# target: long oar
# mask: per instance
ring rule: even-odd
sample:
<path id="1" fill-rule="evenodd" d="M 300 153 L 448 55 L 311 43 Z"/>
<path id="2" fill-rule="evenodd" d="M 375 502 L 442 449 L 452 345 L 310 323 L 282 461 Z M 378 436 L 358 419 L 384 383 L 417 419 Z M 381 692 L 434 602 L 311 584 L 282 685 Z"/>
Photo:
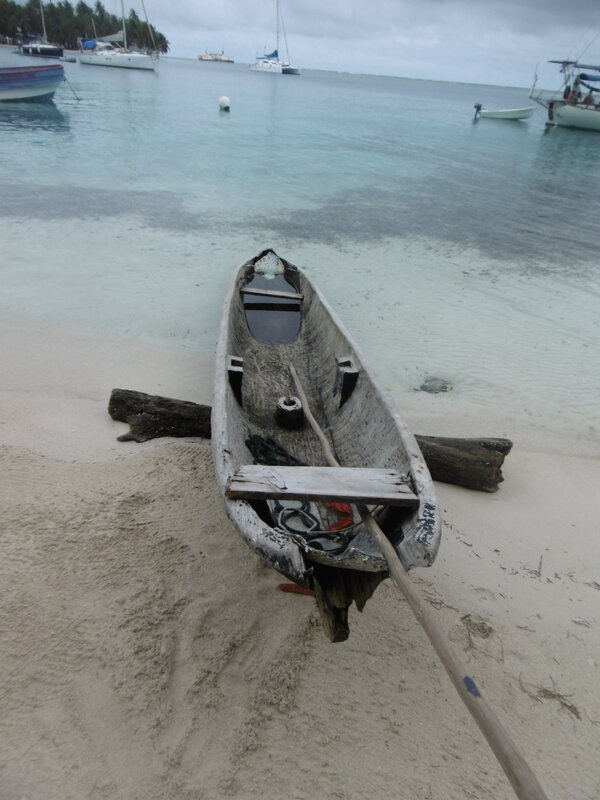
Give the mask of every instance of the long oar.
<path id="1" fill-rule="evenodd" d="M 475 681 L 469 674 L 456 653 L 439 629 L 435 620 L 411 582 L 394 548 L 365 505 L 359 505 L 358 510 L 366 527 L 387 561 L 392 577 L 426 633 L 461 698 L 482 732 L 508 778 L 519 800 L 549 800 L 533 771 L 526 762 L 500 721 L 484 699 Z M 321 442 L 328 462 L 332 466 L 340 466 L 324 433 L 314 417 L 294 366 L 289 364 L 289 369 L 304 409 L 305 416 Z"/>

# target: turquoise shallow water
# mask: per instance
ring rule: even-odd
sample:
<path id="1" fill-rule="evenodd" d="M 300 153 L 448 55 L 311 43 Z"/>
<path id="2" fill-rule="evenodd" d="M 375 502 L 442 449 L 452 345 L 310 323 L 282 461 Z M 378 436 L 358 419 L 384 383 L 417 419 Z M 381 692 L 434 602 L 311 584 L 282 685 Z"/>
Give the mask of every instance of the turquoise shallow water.
<path id="1" fill-rule="evenodd" d="M 600 192 L 594 179 L 600 168 L 600 136 L 586 132 L 545 129 L 541 108 L 529 122 L 472 121 L 475 101 L 494 108 L 528 105 L 527 90 L 306 71 L 301 77 L 254 74 L 244 66 L 164 59 L 157 74 L 64 64 L 69 84 L 60 88 L 53 105 L 4 106 L 0 111 L 0 231 L 3 253 L 0 310 L 25 317 L 188 350 L 208 359 L 213 354 L 222 297 L 235 266 L 268 245 L 313 275 L 408 417 L 441 431 L 491 433 L 598 454 L 600 424 L 598 361 L 600 273 L 596 239 Z M 450 380 L 453 391 L 434 397 L 415 390 L 429 374 Z M 219 96 L 231 97 L 231 113 L 219 111 Z M 3 49 L 2 64 L 24 61 Z"/>

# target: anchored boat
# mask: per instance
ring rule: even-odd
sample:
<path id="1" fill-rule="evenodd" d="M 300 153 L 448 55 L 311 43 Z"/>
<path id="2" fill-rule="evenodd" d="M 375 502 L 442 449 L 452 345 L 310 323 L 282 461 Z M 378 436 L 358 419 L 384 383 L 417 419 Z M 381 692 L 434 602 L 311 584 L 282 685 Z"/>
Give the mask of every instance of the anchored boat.
<path id="1" fill-rule="evenodd" d="M 228 514 L 246 543 L 269 565 L 301 587 L 314 591 L 326 633 L 333 642 L 348 638 L 348 608 L 353 600 L 360 610 L 389 570 L 386 560 L 372 538 L 359 512 L 367 506 L 390 542 L 404 567 L 428 566 L 434 561 L 440 541 L 440 521 L 431 478 L 416 440 L 375 381 L 362 356 L 308 275 L 268 249 L 238 267 L 225 300 L 217 351 L 212 423 L 213 452 L 216 474 Z"/>
<path id="2" fill-rule="evenodd" d="M 211 52 L 212 53 L 206 52 L 197 56 L 198 60 L 206 62 L 233 63 L 234 63 L 234 58 L 230 56 L 224 54 L 224 50 L 221 53 Z"/>
<path id="3" fill-rule="evenodd" d="M 535 110 L 535 106 L 511 109 L 487 109 L 481 106 L 478 102 L 475 106 L 475 120 L 479 117 L 492 119 L 511 120 L 516 121 L 530 118 L 533 114 Z"/>
<path id="4" fill-rule="evenodd" d="M 26 43 L 20 41 L 18 45 L 19 52 L 25 55 L 37 57 L 50 58 L 63 58 L 64 51 L 62 46 L 48 42 L 43 5 L 42 0 L 39 0 L 40 15 L 43 31 L 43 35 L 29 37 Z"/>
<path id="5" fill-rule="evenodd" d="M 63 57 L 64 51 L 63 47 L 48 42 L 41 38 L 37 37 L 19 45 L 19 52 L 23 55 L 46 58 L 55 58 L 59 59 Z"/>
<path id="6" fill-rule="evenodd" d="M 79 40 L 79 48 L 80 52 L 79 59 L 80 64 L 150 71 L 157 70 L 158 54 L 128 47 L 123 0 L 121 1 L 122 30 L 113 34 L 89 40 Z M 152 30 L 146 18 L 146 23 L 153 37 Z M 121 44 L 118 48 L 115 44 Z"/>
<path id="7" fill-rule="evenodd" d="M 563 76 L 562 88 L 558 91 L 537 90 L 537 74 L 535 75 L 530 94 L 530 98 L 546 109 L 548 114 L 547 124 L 596 131 L 600 131 L 600 66 L 583 64 L 576 61 L 564 60 L 548 62 L 560 64 L 560 71 Z"/>
<path id="8" fill-rule="evenodd" d="M 0 67 L 0 102 L 11 101 L 17 102 L 28 101 L 50 101 L 56 90 L 65 80 L 63 65 L 53 64 L 14 67 Z"/>
<path id="9" fill-rule="evenodd" d="M 257 57 L 256 62 L 248 67 L 250 70 L 280 74 L 287 74 L 300 75 L 300 69 L 290 65 L 287 43 L 287 39 L 280 6 L 280 0 L 276 0 L 276 47 L 273 52 Z M 286 58 L 282 60 L 280 52 L 280 32 L 282 33 L 285 46 Z"/>

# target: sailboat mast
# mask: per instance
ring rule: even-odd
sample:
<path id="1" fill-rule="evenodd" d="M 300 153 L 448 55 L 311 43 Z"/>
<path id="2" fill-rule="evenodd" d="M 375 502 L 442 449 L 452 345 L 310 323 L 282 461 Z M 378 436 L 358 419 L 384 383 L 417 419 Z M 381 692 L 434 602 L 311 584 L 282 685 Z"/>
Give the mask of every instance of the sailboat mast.
<path id="1" fill-rule="evenodd" d="M 148 19 L 148 17 L 144 3 L 144 0 L 141 0 L 141 2 L 148 30 L 154 47 L 154 50 L 157 54 L 158 50 L 153 31 Z"/>
<path id="2" fill-rule="evenodd" d="M 277 56 L 279 59 L 279 48 L 280 26 L 280 15 L 279 0 L 276 0 L 276 46 Z"/>
<path id="3" fill-rule="evenodd" d="M 42 0 L 40 0 L 40 7 L 41 17 L 43 32 L 43 41 L 47 43 L 47 33 L 45 24 L 45 20 Z"/>
<path id="4" fill-rule="evenodd" d="M 123 39 L 124 49 L 127 50 L 127 43 L 126 30 L 125 21 L 124 4 L 124 0 L 121 0 L 122 17 L 123 31 Z"/>

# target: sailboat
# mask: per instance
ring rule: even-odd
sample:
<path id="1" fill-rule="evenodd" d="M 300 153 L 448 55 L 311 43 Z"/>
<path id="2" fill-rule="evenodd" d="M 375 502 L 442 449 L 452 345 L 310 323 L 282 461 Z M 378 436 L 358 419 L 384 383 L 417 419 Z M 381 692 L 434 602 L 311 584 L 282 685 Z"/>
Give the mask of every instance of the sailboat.
<path id="1" fill-rule="evenodd" d="M 79 42 L 80 51 L 79 60 L 80 64 L 94 65 L 144 70 L 155 70 L 157 65 L 157 57 L 144 51 L 128 49 L 125 22 L 125 17 L 123 0 L 121 0 L 122 22 L 122 30 L 116 33 L 90 40 L 83 40 Z M 115 47 L 114 43 L 121 43 L 123 47 Z"/>
<path id="2" fill-rule="evenodd" d="M 250 70 L 267 72 L 281 74 L 289 74 L 300 75 L 300 68 L 292 67 L 289 62 L 289 55 L 287 45 L 287 40 L 280 7 L 280 0 L 276 0 L 276 47 L 273 52 L 257 57 L 256 62 L 249 67 Z M 286 60 L 280 59 L 279 48 L 280 32 L 282 33 L 285 46 Z"/>
<path id="3" fill-rule="evenodd" d="M 600 81 L 600 65 L 591 65 L 569 60 L 555 60 L 548 62 L 560 64 L 560 70 L 564 77 L 561 89 L 555 92 L 536 89 L 537 77 L 536 73 L 530 93 L 530 98 L 547 109 L 548 117 L 546 124 L 587 130 L 600 131 L 600 89 L 597 85 Z M 584 98 L 583 88 L 588 91 Z"/>
<path id="4" fill-rule="evenodd" d="M 47 35 L 42 0 L 40 0 L 40 10 L 43 33 L 43 38 L 37 37 L 24 44 L 19 44 L 19 50 L 22 54 L 31 56 L 51 58 L 59 58 L 63 57 L 64 51 L 62 47 L 58 45 L 49 43 L 47 39 Z"/>

